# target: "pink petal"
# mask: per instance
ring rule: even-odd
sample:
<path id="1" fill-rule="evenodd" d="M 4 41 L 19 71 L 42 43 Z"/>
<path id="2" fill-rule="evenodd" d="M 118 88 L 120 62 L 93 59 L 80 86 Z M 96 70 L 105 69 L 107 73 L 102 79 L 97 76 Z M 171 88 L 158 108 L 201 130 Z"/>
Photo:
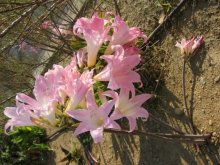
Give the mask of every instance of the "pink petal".
<path id="1" fill-rule="evenodd" d="M 94 110 L 98 109 L 98 107 L 96 103 L 93 91 L 89 90 L 91 91 L 88 91 L 87 96 L 87 108 L 90 110 Z"/>
<path id="2" fill-rule="evenodd" d="M 90 133 L 95 143 L 98 143 L 102 141 L 103 137 L 103 128 L 101 127 L 102 128 L 98 128 L 94 130 L 91 130 Z"/>
<path id="3" fill-rule="evenodd" d="M 105 126 L 105 128 L 108 128 L 120 130 L 121 128 L 118 123 L 114 121 L 109 118 L 106 123 Z"/>
<path id="4" fill-rule="evenodd" d="M 13 131 L 13 126 L 14 126 L 12 121 L 10 120 L 5 124 L 4 129 L 5 134 L 9 135 L 9 132 L 6 131 L 10 128 L 11 131 Z"/>
<path id="5" fill-rule="evenodd" d="M 118 85 L 114 78 L 111 77 L 110 82 L 109 80 L 108 88 L 114 90 L 116 90 L 120 88 L 119 83 Z"/>
<path id="6" fill-rule="evenodd" d="M 127 118 L 129 122 L 130 130 L 129 131 L 131 132 L 135 130 L 136 124 L 136 118 L 132 117 L 127 117 Z"/>
<path id="7" fill-rule="evenodd" d="M 152 95 L 148 94 L 140 94 L 142 95 L 138 95 L 134 97 L 130 100 L 135 106 L 140 106 L 146 101 L 152 97 Z"/>
<path id="8" fill-rule="evenodd" d="M 88 129 L 86 124 L 82 122 L 83 123 L 80 123 L 78 127 L 75 129 L 74 134 L 75 136 L 79 136 L 78 135 L 86 132 L 90 130 Z"/>
<path id="9" fill-rule="evenodd" d="M 114 91 L 111 90 L 103 92 L 103 95 L 113 98 L 115 101 L 118 97 L 118 94 Z"/>
<path id="10" fill-rule="evenodd" d="M 111 63 L 115 58 L 115 56 L 113 55 L 103 55 L 99 58 L 106 60 L 104 61 L 107 61 L 107 63 Z"/>
<path id="11" fill-rule="evenodd" d="M 124 88 L 123 87 L 120 91 L 120 92 L 119 96 L 120 100 L 128 100 L 129 98 L 130 91 Z"/>
<path id="12" fill-rule="evenodd" d="M 80 68 L 81 68 L 85 65 L 86 59 L 86 54 L 84 53 L 86 53 L 84 49 L 79 49 L 81 50 L 78 50 L 76 54 L 77 60 L 77 62 Z"/>
<path id="13" fill-rule="evenodd" d="M 107 102 L 102 105 L 99 109 L 99 110 L 103 115 L 106 119 L 107 118 L 113 107 L 115 103 L 115 101 L 111 100 Z"/>
<path id="14" fill-rule="evenodd" d="M 4 111 L 4 115 L 10 118 L 14 118 L 19 116 L 16 110 L 18 108 L 14 107 L 6 107 Z"/>
<path id="15" fill-rule="evenodd" d="M 98 52 L 103 42 L 103 41 L 97 32 L 93 32 L 91 31 L 84 34 L 87 34 L 83 36 L 85 36 L 85 38 L 87 45 L 88 58 L 87 62 L 87 66 L 90 67 L 94 66 L 96 64 L 96 60 L 97 58 Z"/>
<path id="16" fill-rule="evenodd" d="M 79 109 L 75 110 L 70 110 L 66 112 L 68 115 L 75 119 L 79 121 L 84 121 L 88 120 L 88 115 L 91 113 L 87 110 L 82 109 Z"/>
<path id="17" fill-rule="evenodd" d="M 106 67 L 99 73 L 95 76 L 94 77 L 95 80 L 98 81 L 109 81 L 110 79 L 111 72 L 110 74 L 111 70 L 109 67 L 111 66 L 108 66 Z"/>
<path id="18" fill-rule="evenodd" d="M 124 117 L 124 115 L 123 115 L 119 112 L 115 110 L 110 117 L 111 120 L 116 120 L 120 119 Z"/>
<path id="19" fill-rule="evenodd" d="M 139 51 L 140 51 L 137 47 L 129 46 L 124 46 L 125 51 L 124 52 L 125 57 L 126 56 L 139 55 Z"/>
<path id="20" fill-rule="evenodd" d="M 139 64 L 141 60 L 139 55 L 134 55 L 126 57 L 123 59 L 123 65 L 119 67 L 124 67 L 128 69 L 128 70 L 131 69 L 132 69 Z"/>
<path id="21" fill-rule="evenodd" d="M 123 88 L 130 89 L 133 85 L 134 82 L 141 82 L 141 79 L 139 74 L 134 71 L 131 71 L 127 72 L 127 74 L 115 77 L 116 84 L 121 88 Z"/>
<path id="22" fill-rule="evenodd" d="M 149 116 L 149 114 L 147 110 L 143 108 L 138 108 L 136 111 L 136 116 L 142 118 L 142 120 L 147 121 L 147 120 Z"/>
<path id="23" fill-rule="evenodd" d="M 34 108 L 38 107 L 37 106 L 37 104 L 36 100 L 35 100 L 23 93 L 19 93 L 16 95 L 16 99 L 21 102 L 24 103 L 28 104 Z"/>
<path id="24" fill-rule="evenodd" d="M 202 36 L 197 37 L 194 41 L 194 45 L 193 43 L 192 49 L 194 52 L 197 48 L 201 47 L 200 46 L 204 41 L 204 37 Z"/>
<path id="25" fill-rule="evenodd" d="M 103 90 L 99 89 L 98 89 L 97 93 L 98 93 L 99 98 L 103 104 L 106 102 L 107 102 L 106 94 L 105 96 Z"/>

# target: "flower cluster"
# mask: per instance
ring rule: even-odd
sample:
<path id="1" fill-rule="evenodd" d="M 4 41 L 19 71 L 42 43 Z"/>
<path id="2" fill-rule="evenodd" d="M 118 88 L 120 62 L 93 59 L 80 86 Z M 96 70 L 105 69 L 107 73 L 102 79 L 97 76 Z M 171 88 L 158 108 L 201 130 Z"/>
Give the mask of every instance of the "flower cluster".
<path id="1" fill-rule="evenodd" d="M 101 18 L 95 14 L 91 19 L 87 18 L 79 18 L 73 28 L 73 37 L 82 40 L 86 42 L 86 46 L 75 52 L 70 64 L 65 67 L 58 65 L 54 65 L 53 68 L 43 75 L 37 77 L 33 91 L 34 99 L 23 93 L 18 93 L 16 97 L 16 107 L 7 107 L 3 113 L 10 118 L 5 127 L 6 133 L 10 129 L 12 132 L 14 127 L 21 126 L 29 126 L 34 125 L 42 127 L 55 127 L 61 125 L 61 119 L 66 119 L 73 124 L 79 126 L 74 130 L 74 135 L 78 135 L 89 131 L 95 143 L 101 142 L 103 138 L 103 132 L 105 128 L 120 129 L 120 125 L 117 122 L 118 119 L 127 118 L 132 132 L 136 127 L 136 122 L 137 118 L 148 119 L 148 111 L 142 107 L 142 104 L 150 98 L 151 94 L 144 94 L 136 95 L 135 90 L 134 83 L 141 83 L 140 75 L 134 70 L 141 60 L 139 50 L 136 46 L 136 43 L 140 37 L 146 42 L 146 36 L 136 27 L 129 28 L 127 24 L 118 16 L 111 15 L 105 18 Z M 49 25 L 45 23 L 42 28 L 47 28 Z"/>

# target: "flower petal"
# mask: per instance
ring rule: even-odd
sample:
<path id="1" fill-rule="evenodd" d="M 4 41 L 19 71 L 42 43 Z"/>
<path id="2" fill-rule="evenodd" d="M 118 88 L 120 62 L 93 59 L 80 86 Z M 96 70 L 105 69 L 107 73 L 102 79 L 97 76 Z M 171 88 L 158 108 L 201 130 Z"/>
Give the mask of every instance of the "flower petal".
<path id="1" fill-rule="evenodd" d="M 140 106 L 146 101 L 152 97 L 152 95 L 150 94 L 140 94 L 142 95 L 138 95 L 134 97 L 130 100 L 135 106 Z"/>
<path id="2" fill-rule="evenodd" d="M 99 110 L 105 118 L 107 118 L 113 107 L 115 103 L 115 101 L 111 100 L 109 101 L 104 103 L 99 109 Z"/>
<path id="3" fill-rule="evenodd" d="M 109 118 L 106 123 L 105 126 L 105 128 L 108 128 L 120 130 L 121 129 L 120 125 L 116 122 L 112 120 Z"/>
<path id="4" fill-rule="evenodd" d="M 20 102 L 28 104 L 34 108 L 38 107 L 37 106 L 37 104 L 36 100 L 35 100 L 32 98 L 23 93 L 18 93 L 16 96 L 16 100 L 20 101 Z"/>
<path id="5" fill-rule="evenodd" d="M 89 130 L 86 124 L 82 122 L 83 123 L 80 123 L 78 127 L 75 129 L 74 134 L 75 136 L 79 136 L 78 135 L 86 132 L 89 131 Z"/>
<path id="6" fill-rule="evenodd" d="M 131 132 L 135 130 L 136 124 L 136 118 L 132 117 L 127 117 L 129 122 L 130 130 L 129 131 Z"/>
<path id="7" fill-rule="evenodd" d="M 98 143 L 102 141 L 103 137 L 103 128 L 101 127 L 94 130 L 91 130 L 90 133 L 95 143 Z"/>
<path id="8" fill-rule="evenodd" d="M 4 111 L 4 115 L 10 118 L 14 118 L 19 116 L 16 110 L 18 109 L 15 107 L 6 107 Z"/>
<path id="9" fill-rule="evenodd" d="M 79 109 L 75 110 L 70 110 L 66 112 L 69 116 L 79 121 L 85 121 L 89 118 L 87 117 L 90 112 L 90 111 L 82 109 Z"/>
<path id="10" fill-rule="evenodd" d="M 137 109 L 136 112 L 136 117 L 138 117 L 142 118 L 143 121 L 147 121 L 147 120 L 149 116 L 149 114 L 147 110 L 143 108 L 142 109 L 141 107 Z"/>
<path id="11" fill-rule="evenodd" d="M 89 92 L 88 90 L 87 97 L 87 108 L 90 110 L 94 110 L 98 109 L 98 107 L 95 100 L 94 94 L 92 90 L 90 90 Z"/>

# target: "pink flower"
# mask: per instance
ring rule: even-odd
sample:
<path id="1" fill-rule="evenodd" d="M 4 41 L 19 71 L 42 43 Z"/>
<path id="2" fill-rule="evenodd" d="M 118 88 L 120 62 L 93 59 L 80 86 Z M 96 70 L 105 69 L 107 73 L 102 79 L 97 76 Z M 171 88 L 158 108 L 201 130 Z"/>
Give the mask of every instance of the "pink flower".
<path id="1" fill-rule="evenodd" d="M 17 107 L 6 107 L 4 111 L 5 116 L 9 117 L 10 118 L 6 124 L 5 127 L 5 133 L 7 134 L 8 129 L 10 128 L 10 131 L 13 131 L 14 126 L 30 126 L 37 125 L 31 121 L 31 116 L 33 117 L 34 115 L 32 113 L 24 104 L 18 102 L 16 103 Z"/>
<path id="2" fill-rule="evenodd" d="M 57 104 L 59 100 L 59 96 L 57 94 L 57 88 L 54 77 L 46 78 L 42 76 L 38 76 L 36 80 L 35 85 L 33 92 L 35 97 L 35 99 L 32 98 L 22 93 L 18 93 L 16 99 L 20 102 L 26 104 L 29 109 L 33 111 L 33 113 L 39 116 L 39 119 L 42 119 L 43 121 L 47 121 L 49 124 L 55 126 L 57 122 L 55 116 L 55 109 Z"/>
<path id="3" fill-rule="evenodd" d="M 115 55 L 104 55 L 100 57 L 105 60 L 108 64 L 101 72 L 97 74 L 94 78 L 96 81 L 109 81 L 108 88 L 113 89 L 111 90 L 116 90 L 120 88 L 124 88 L 132 91 L 132 93 L 134 92 L 134 88 L 133 83 L 136 82 L 141 82 L 141 80 L 139 74 L 132 70 L 136 66 L 139 64 L 140 60 L 140 56 L 139 54 L 126 56 L 123 47 L 118 45 L 114 47 L 115 51 Z"/>
<path id="4" fill-rule="evenodd" d="M 111 37 L 110 42 L 105 52 L 105 54 L 111 54 L 113 50 L 111 49 L 112 47 L 112 45 L 123 45 L 127 43 L 133 42 L 136 39 L 140 37 L 144 38 L 145 42 L 147 38 L 142 32 L 141 32 L 139 28 L 135 27 L 129 28 L 129 26 L 122 20 L 120 16 L 116 16 L 112 25 L 112 26 L 114 30 L 113 35 Z"/>
<path id="5" fill-rule="evenodd" d="M 41 28 L 44 29 L 48 29 L 51 24 L 51 22 L 49 21 L 45 21 L 41 24 Z"/>
<path id="6" fill-rule="evenodd" d="M 177 42 L 175 46 L 180 48 L 181 52 L 181 54 L 182 54 L 184 58 L 188 58 L 190 54 L 192 54 L 195 50 L 199 48 L 202 43 L 204 42 L 203 40 L 203 36 L 200 36 L 195 38 L 189 39 L 191 40 L 182 39 L 181 43 Z"/>
<path id="7" fill-rule="evenodd" d="M 73 57 L 70 64 L 68 65 L 64 68 L 62 66 L 58 65 L 53 65 L 53 69 L 49 70 L 45 73 L 44 77 L 50 81 L 53 85 L 58 99 L 60 103 L 64 104 L 65 100 L 67 95 L 65 91 L 67 85 L 74 81 L 80 77 L 80 73 L 78 71 L 77 66 L 76 57 Z"/>
<path id="8" fill-rule="evenodd" d="M 130 92 L 129 91 L 125 89 L 122 89 L 121 88 L 119 96 L 116 92 L 110 91 L 105 92 L 105 95 L 111 97 L 116 100 L 115 107 L 115 109 L 110 117 L 112 120 L 116 120 L 125 117 L 128 119 L 130 127 L 130 131 L 132 131 L 135 129 L 136 125 L 136 119 L 138 118 L 142 118 L 147 119 L 149 115 L 146 109 L 142 108 L 141 105 L 146 101 L 151 98 L 151 95 L 149 94 L 143 94 L 135 96 L 129 97 L 130 96 Z"/>
<path id="9" fill-rule="evenodd" d="M 99 18 L 96 14 L 94 15 L 93 15 L 91 19 L 88 19 L 83 17 L 77 20 L 76 24 L 74 25 L 73 30 L 74 34 L 85 39 L 87 43 L 87 47 L 88 57 L 87 63 L 88 67 L 91 67 L 95 65 L 98 52 L 102 44 L 107 40 L 108 36 L 109 28 L 107 27 L 105 27 L 106 20 Z"/>
<path id="10" fill-rule="evenodd" d="M 18 51 L 24 51 L 24 50 L 27 46 L 27 42 L 23 41 L 17 46 L 19 46 Z"/>
<path id="11" fill-rule="evenodd" d="M 102 141 L 103 137 L 103 132 L 104 128 L 109 128 L 120 129 L 120 127 L 115 121 L 111 120 L 108 116 L 111 111 L 113 107 L 115 102 L 112 100 L 106 102 L 102 105 L 99 108 L 97 105 L 95 101 L 94 94 L 90 91 L 89 90 L 87 97 L 87 109 L 85 109 L 71 110 L 67 112 L 68 115 L 74 118 L 80 122 L 79 126 L 77 127 L 74 133 L 75 137 L 76 136 L 85 132 L 90 131 L 90 133 L 95 143 L 98 143 Z"/>
<path id="12" fill-rule="evenodd" d="M 39 51 L 35 48 L 31 46 L 29 49 L 29 52 L 35 54 L 39 53 L 37 52 Z"/>
<path id="13" fill-rule="evenodd" d="M 84 72 L 83 73 L 79 78 L 70 80 L 66 85 L 64 91 L 70 99 L 67 107 L 65 111 L 68 112 L 70 110 L 77 108 L 77 107 L 80 103 L 85 98 L 86 94 L 91 86 L 92 86 L 93 82 L 92 75 L 93 77 L 93 71 L 88 71 L 88 70 Z"/>
<path id="14" fill-rule="evenodd" d="M 53 31 L 55 35 L 60 36 L 61 35 L 65 37 L 68 35 L 72 35 L 72 32 L 70 30 L 62 28 L 63 27 L 56 27 L 52 28 L 52 30 Z"/>

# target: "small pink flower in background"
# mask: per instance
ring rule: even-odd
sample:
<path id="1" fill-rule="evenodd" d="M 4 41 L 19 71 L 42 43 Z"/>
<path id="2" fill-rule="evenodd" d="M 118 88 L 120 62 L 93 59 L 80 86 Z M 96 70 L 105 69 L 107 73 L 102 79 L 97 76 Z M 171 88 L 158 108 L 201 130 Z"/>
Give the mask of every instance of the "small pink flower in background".
<path id="1" fill-rule="evenodd" d="M 51 29 L 53 30 L 52 31 L 55 35 L 60 36 L 61 35 L 65 37 L 68 35 L 72 35 L 72 31 L 71 31 L 67 29 L 65 29 L 61 27 L 55 27 Z"/>
<path id="2" fill-rule="evenodd" d="M 45 21 L 41 24 L 41 28 L 44 29 L 48 29 L 49 27 L 50 25 L 51 27 L 51 22 L 49 21 Z"/>
<path id="3" fill-rule="evenodd" d="M 10 132 L 11 131 L 15 130 L 13 129 L 14 127 L 23 126 L 31 126 L 36 125 L 31 121 L 31 117 L 33 117 L 32 113 L 24 104 L 17 102 L 16 105 L 18 107 L 6 107 L 4 111 L 4 115 L 10 118 L 6 124 L 5 127 L 5 133 L 7 134 L 8 129 L 10 128 Z"/>
<path id="4" fill-rule="evenodd" d="M 120 16 L 115 16 L 114 23 L 113 21 L 112 26 L 114 30 L 113 35 L 111 37 L 110 42 L 105 52 L 105 54 L 110 54 L 114 51 L 110 48 L 112 48 L 112 45 L 123 45 L 132 42 L 138 38 L 141 37 L 145 39 L 145 42 L 147 37 L 141 32 L 139 28 L 135 27 L 129 28 L 129 26 L 124 22 Z"/>
<path id="5" fill-rule="evenodd" d="M 95 65 L 96 63 L 97 55 L 99 50 L 101 46 L 108 38 L 109 27 L 105 27 L 106 22 L 107 21 L 101 18 L 99 18 L 96 14 L 94 15 L 93 15 L 91 19 L 85 18 L 83 17 L 77 20 L 76 24 L 74 25 L 73 30 L 74 34 L 80 37 L 85 39 L 87 44 L 88 59 L 87 62 L 88 67 L 91 67 Z"/>
<path id="6" fill-rule="evenodd" d="M 193 38 L 189 40 L 183 39 L 182 40 L 180 43 L 178 41 L 175 46 L 180 48 L 181 52 L 181 54 L 182 54 L 184 58 L 188 58 L 190 54 L 194 53 L 195 50 L 199 48 L 204 41 L 203 38 L 203 36 L 198 36 L 200 37 Z"/>
<path id="7" fill-rule="evenodd" d="M 23 41 L 18 45 L 18 48 L 19 46 L 18 51 L 24 51 L 24 50 L 27 46 L 27 42 Z"/>
<path id="8" fill-rule="evenodd" d="M 121 88 L 119 96 L 116 92 L 110 91 L 108 91 L 104 94 L 106 95 L 113 98 L 116 102 L 115 105 L 115 109 L 110 117 L 113 120 L 117 120 L 121 118 L 125 117 L 128 119 L 130 127 L 130 131 L 132 131 L 135 129 L 136 125 L 136 119 L 138 118 L 142 118 L 147 119 L 149 115 L 147 111 L 147 110 L 140 106 L 144 103 L 144 102 L 151 98 L 151 95 L 149 94 L 143 94 L 135 96 L 132 96 L 130 99 L 130 91 L 129 91 L 125 89 L 122 89 Z"/>
<path id="9" fill-rule="evenodd" d="M 79 125 L 76 129 L 74 133 L 75 136 L 90 131 L 90 133 L 95 143 L 98 143 L 102 141 L 103 137 L 103 132 L 104 128 L 107 128 L 120 129 L 120 127 L 115 121 L 111 120 L 108 116 L 111 111 L 113 107 L 115 102 L 112 100 L 106 102 L 102 105 L 99 108 L 96 103 L 93 92 L 89 91 L 87 95 L 87 109 L 85 109 L 71 110 L 67 112 L 68 115 L 77 120 L 81 122 L 80 123 Z"/>
<path id="10" fill-rule="evenodd" d="M 113 89 L 111 90 L 116 90 L 120 88 L 124 88 L 130 90 L 134 93 L 134 88 L 133 83 L 136 82 L 141 82 L 140 75 L 134 71 L 132 69 L 139 64 L 141 59 L 139 54 L 126 56 L 125 52 L 122 46 L 117 45 L 112 48 L 116 50 L 114 55 L 104 55 L 100 57 L 105 60 L 108 64 L 101 72 L 97 74 L 94 78 L 97 81 L 109 81 L 108 88 Z"/>
<path id="11" fill-rule="evenodd" d="M 39 53 L 38 52 L 38 50 L 34 47 L 31 46 L 29 49 L 29 52 L 35 54 Z"/>

